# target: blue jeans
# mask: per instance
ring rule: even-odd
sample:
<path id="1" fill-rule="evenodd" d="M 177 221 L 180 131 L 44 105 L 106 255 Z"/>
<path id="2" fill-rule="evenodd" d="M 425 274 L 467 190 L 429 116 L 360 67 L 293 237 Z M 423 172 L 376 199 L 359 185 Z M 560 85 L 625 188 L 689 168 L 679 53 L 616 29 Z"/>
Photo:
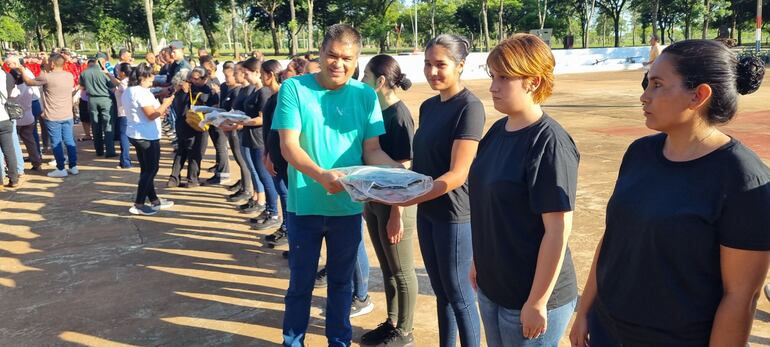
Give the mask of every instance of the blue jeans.
<path id="1" fill-rule="evenodd" d="M 561 338 L 565 331 L 577 303 L 577 299 L 559 307 L 547 311 L 547 327 L 545 333 L 534 339 L 524 338 L 522 324 L 520 318 L 521 311 L 508 309 L 499 305 L 484 295 L 482 290 L 478 290 L 478 299 L 481 315 L 485 330 L 487 345 L 491 347 L 543 347 L 558 346 Z"/>
<path id="2" fill-rule="evenodd" d="M 21 143 L 18 135 L 18 131 L 16 127 L 17 121 L 12 119 L 13 130 L 12 131 L 12 138 L 14 151 L 17 159 L 17 172 L 20 176 L 24 174 L 24 164 L 23 155 L 21 147 Z"/>
<path id="3" fill-rule="evenodd" d="M 117 117 L 117 126 L 119 134 L 120 145 L 120 149 L 119 164 L 121 168 L 131 168 L 132 166 L 130 155 L 130 151 L 131 145 L 128 136 L 126 135 L 127 123 L 127 117 Z"/>
<path id="4" fill-rule="evenodd" d="M 287 181 L 280 177 L 279 175 L 272 177 L 273 182 L 275 187 L 280 201 L 281 207 L 282 217 L 285 222 L 287 218 L 287 212 L 286 208 L 288 191 L 287 188 Z"/>
<path id="5" fill-rule="evenodd" d="M 245 151 L 244 156 L 252 174 L 252 179 L 259 192 L 264 192 L 266 196 L 266 210 L 274 215 L 278 213 L 278 193 L 273 180 L 266 168 L 262 160 L 264 150 L 259 148 L 253 148 L 243 147 Z"/>
<path id="6" fill-rule="evenodd" d="M 351 304 L 352 290 L 351 280 L 353 273 L 357 249 L 361 241 L 362 219 L 361 214 L 333 217 L 312 215 L 298 216 L 290 212 L 287 218 L 287 228 L 289 235 L 289 247 L 290 284 L 285 297 L 285 308 L 283 324 L 283 346 L 292 347 L 303 346 L 309 319 L 312 295 L 322 242 L 326 239 L 328 276 L 327 299 L 325 312 L 326 318 L 326 334 L 329 346 L 349 346 L 351 342 L 352 330 L 349 317 Z"/>
<path id="7" fill-rule="evenodd" d="M 359 242 L 353 276 L 353 291 L 354 297 L 364 301 L 368 296 L 368 289 L 369 271 L 370 269 L 363 236 L 364 231 L 362 226 L 361 230 L 362 234 L 361 241 Z"/>
<path id="8" fill-rule="evenodd" d="M 417 228 L 420 247 L 427 274 L 436 297 L 438 317 L 440 347 L 455 346 L 457 334 L 459 329 L 460 342 L 462 347 L 476 347 L 480 345 L 480 323 L 475 294 L 468 276 L 472 262 L 472 239 L 470 222 L 464 223 L 453 223 L 441 218 L 434 218 L 420 212 L 418 207 L 417 222 Z"/>
<path id="9" fill-rule="evenodd" d="M 74 122 L 73 118 L 68 120 L 58 121 L 46 120 L 45 124 L 50 138 L 51 144 L 56 162 L 57 169 L 62 171 L 65 167 L 64 146 L 67 148 L 69 167 L 72 168 L 77 166 L 77 149 L 73 132 Z"/>
<path id="10" fill-rule="evenodd" d="M 257 193 L 264 193 L 265 191 L 264 186 L 258 176 L 248 147 L 241 146 L 240 149 L 246 165 L 246 169 L 248 170 L 251 181 L 254 188 Z"/>

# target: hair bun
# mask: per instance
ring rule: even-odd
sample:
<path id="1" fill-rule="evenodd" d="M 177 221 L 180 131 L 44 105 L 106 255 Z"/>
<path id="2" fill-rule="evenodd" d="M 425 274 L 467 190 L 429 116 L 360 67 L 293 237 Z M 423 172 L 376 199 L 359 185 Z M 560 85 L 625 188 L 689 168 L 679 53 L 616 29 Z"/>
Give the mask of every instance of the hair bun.
<path id="1" fill-rule="evenodd" d="M 411 80 L 404 74 L 402 73 L 399 77 L 397 83 L 395 84 L 401 88 L 401 89 L 405 91 L 411 88 L 412 84 Z"/>
<path id="2" fill-rule="evenodd" d="M 760 58 L 752 56 L 748 56 L 739 60 L 737 68 L 737 91 L 742 95 L 750 94 L 759 89 L 763 79 L 765 71 L 765 67 L 764 63 Z"/>

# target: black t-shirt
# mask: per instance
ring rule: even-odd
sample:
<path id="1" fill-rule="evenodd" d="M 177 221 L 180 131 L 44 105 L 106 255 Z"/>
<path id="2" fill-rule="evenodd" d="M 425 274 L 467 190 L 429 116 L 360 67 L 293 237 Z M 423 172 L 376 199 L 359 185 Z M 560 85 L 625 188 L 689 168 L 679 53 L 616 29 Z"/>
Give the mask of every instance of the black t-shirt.
<path id="1" fill-rule="evenodd" d="M 260 117 L 260 115 L 267 101 L 274 92 L 268 87 L 263 87 L 255 91 L 244 101 L 244 111 L 249 117 L 254 118 Z M 256 148 L 260 149 L 264 148 L 263 129 L 263 125 L 258 126 L 245 126 L 243 129 L 243 140 L 242 145 L 249 148 Z"/>
<path id="2" fill-rule="evenodd" d="M 166 73 L 167 83 L 171 83 L 173 78 L 183 69 L 192 70 L 192 67 L 188 61 L 183 59 L 178 62 L 173 62 L 169 67 Z"/>
<path id="3" fill-rule="evenodd" d="M 401 100 L 382 111 L 382 114 L 386 132 L 385 134 L 379 136 L 379 142 L 382 150 L 394 160 L 399 161 L 412 159 L 412 146 L 414 134 L 414 122 L 410 112 L 406 105 Z"/>
<path id="4" fill-rule="evenodd" d="M 662 155 L 666 134 L 658 134 L 639 139 L 630 145 L 623 159 L 614 191 L 608 203 L 606 217 L 606 229 L 597 265 L 598 308 L 602 308 L 600 316 L 624 346 L 707 346 L 715 314 L 723 294 L 720 260 L 720 246 L 749 250 L 770 251 L 770 171 L 753 152 L 734 139 L 708 155 L 688 162 L 672 162 Z"/>
<path id="5" fill-rule="evenodd" d="M 435 179 L 448 172 L 450 168 L 452 147 L 455 140 L 463 139 L 479 141 L 482 137 L 485 118 L 485 113 L 483 105 L 479 99 L 466 88 L 452 98 L 443 102 L 438 95 L 426 100 L 420 107 L 419 126 L 415 134 L 413 144 L 413 171 L 430 176 Z M 428 215 L 455 223 L 462 223 L 470 221 L 470 208 L 468 198 L 467 182 L 460 187 L 442 196 L 418 205 L 418 213 Z"/>
<path id="6" fill-rule="evenodd" d="M 247 85 L 249 86 L 244 86 L 237 89 L 237 93 L 233 97 L 231 108 L 234 110 L 245 112 L 245 103 L 248 98 L 255 90 L 255 85 Z"/>
<path id="7" fill-rule="evenodd" d="M 228 111 L 232 109 L 235 100 L 240 91 L 241 87 L 237 86 L 231 88 L 224 82 L 220 87 L 220 102 L 219 107 Z"/>
<path id="8" fill-rule="evenodd" d="M 266 153 L 269 153 L 270 158 L 279 177 L 286 178 L 287 174 L 288 164 L 281 152 L 280 143 L 280 136 L 278 131 L 271 129 L 273 118 L 277 105 L 278 93 L 274 93 L 267 101 L 263 109 L 263 139 L 265 143 L 265 147 Z"/>
<path id="9" fill-rule="evenodd" d="M 544 113 L 540 120 L 525 128 L 511 132 L 505 130 L 506 118 L 498 120 L 480 142 L 478 152 L 470 171 L 469 180 L 474 257 L 477 271 L 477 283 L 486 296 L 496 303 L 509 309 L 520 310 L 528 298 L 533 284 L 541 243 L 545 232 L 542 213 L 573 211 L 575 204 L 579 153 L 570 135 L 552 118 Z M 570 252 L 567 247 L 562 267 L 547 305 L 548 310 L 560 307 L 578 297 L 575 272 Z"/>

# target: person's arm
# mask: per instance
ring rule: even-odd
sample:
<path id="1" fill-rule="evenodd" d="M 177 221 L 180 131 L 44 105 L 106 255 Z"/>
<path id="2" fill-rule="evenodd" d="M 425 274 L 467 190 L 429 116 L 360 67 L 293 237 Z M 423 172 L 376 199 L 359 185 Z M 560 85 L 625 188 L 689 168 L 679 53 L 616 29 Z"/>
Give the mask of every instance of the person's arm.
<path id="1" fill-rule="evenodd" d="M 44 80 L 40 80 L 40 77 L 34 79 L 30 77 L 23 73 L 23 71 L 19 71 L 23 74 L 21 74 L 23 80 L 25 84 L 32 87 L 33 86 L 43 86 L 47 84 Z"/>
<path id="2" fill-rule="evenodd" d="M 242 125 L 247 126 L 262 126 L 263 124 L 263 113 L 259 112 L 257 117 L 252 118 L 241 123 Z"/>
<path id="3" fill-rule="evenodd" d="M 366 165 L 379 165 L 392 167 L 403 168 L 402 164 L 394 160 L 384 152 L 381 148 L 379 141 L 379 136 L 376 136 L 365 140 L 363 146 L 363 160 Z"/>
<path id="4" fill-rule="evenodd" d="M 174 99 L 173 95 L 166 98 L 160 106 L 160 107 L 156 108 L 153 106 L 143 106 L 142 109 L 146 117 L 151 121 L 163 116 L 171 105 Z"/>
<path id="5" fill-rule="evenodd" d="M 711 332 L 709 346 L 715 347 L 722 346 L 747 346 L 758 298 L 770 264 L 770 251 L 759 251 L 743 250 L 724 246 L 720 246 L 720 257 L 722 280 L 724 293 L 717 310 Z"/>
<path id="6" fill-rule="evenodd" d="M 572 347 L 589 347 L 588 315 L 594 303 L 597 293 L 596 270 L 599 256 L 603 242 L 603 236 L 597 245 L 586 283 L 579 301 L 579 306 L 569 336 Z"/>
<path id="7" fill-rule="evenodd" d="M 547 330 L 547 304 L 558 278 L 563 262 L 569 236 L 571 232 L 573 212 L 559 212 L 543 213 L 542 216 L 545 232 L 540 245 L 537 261 L 535 275 L 528 299 L 524 304 L 521 311 L 521 319 L 524 336 L 528 338 L 535 338 Z"/>
<path id="8" fill-rule="evenodd" d="M 462 186 L 466 182 L 469 173 L 470 167 L 474 159 L 478 148 L 479 142 L 475 140 L 459 139 L 453 141 L 451 156 L 450 170 L 434 180 L 433 187 L 428 193 L 399 205 L 400 206 L 409 206 L 432 200 Z"/>
<path id="9" fill-rule="evenodd" d="M 107 77 L 112 87 L 116 87 L 120 85 L 121 83 L 121 81 L 108 71 L 105 69 L 103 69 L 103 71 Z"/>
<path id="10" fill-rule="evenodd" d="M 343 191 L 344 189 L 338 180 L 344 175 L 337 170 L 325 170 L 318 166 L 309 156 L 305 150 L 301 148 L 299 140 L 300 131 L 287 129 L 279 129 L 281 152 L 287 162 L 297 170 L 308 176 L 319 183 L 331 194 L 335 194 Z"/>

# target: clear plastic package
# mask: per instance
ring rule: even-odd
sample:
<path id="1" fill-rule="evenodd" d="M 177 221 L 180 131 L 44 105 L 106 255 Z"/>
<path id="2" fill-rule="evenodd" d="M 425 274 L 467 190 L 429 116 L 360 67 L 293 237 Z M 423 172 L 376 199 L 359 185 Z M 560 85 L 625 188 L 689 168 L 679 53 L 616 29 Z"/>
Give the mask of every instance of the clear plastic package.
<path id="1" fill-rule="evenodd" d="M 431 177 L 417 173 L 413 171 L 399 168 L 389 168 L 374 166 L 353 166 L 351 167 L 337 168 L 333 169 L 342 172 L 345 176 L 340 179 L 342 185 L 354 201 L 362 202 L 371 201 L 379 201 L 387 203 L 402 203 L 423 195 L 430 191 L 434 185 Z"/>

